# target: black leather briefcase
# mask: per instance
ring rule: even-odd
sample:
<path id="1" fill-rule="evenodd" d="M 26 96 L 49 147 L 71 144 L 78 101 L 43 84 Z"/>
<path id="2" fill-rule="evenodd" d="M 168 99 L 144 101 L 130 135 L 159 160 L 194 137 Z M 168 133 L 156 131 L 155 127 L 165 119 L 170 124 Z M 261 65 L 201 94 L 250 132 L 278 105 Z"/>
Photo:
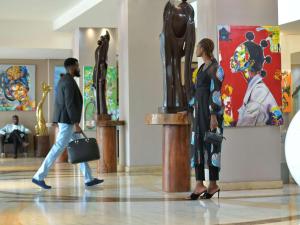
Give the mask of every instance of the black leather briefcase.
<path id="1" fill-rule="evenodd" d="M 92 161 L 100 159 L 100 153 L 97 142 L 95 138 L 88 138 L 82 131 L 82 136 L 83 134 L 84 138 L 75 140 L 69 143 L 68 148 L 67 146 L 68 158 L 69 163 L 75 164 L 85 162 Z"/>

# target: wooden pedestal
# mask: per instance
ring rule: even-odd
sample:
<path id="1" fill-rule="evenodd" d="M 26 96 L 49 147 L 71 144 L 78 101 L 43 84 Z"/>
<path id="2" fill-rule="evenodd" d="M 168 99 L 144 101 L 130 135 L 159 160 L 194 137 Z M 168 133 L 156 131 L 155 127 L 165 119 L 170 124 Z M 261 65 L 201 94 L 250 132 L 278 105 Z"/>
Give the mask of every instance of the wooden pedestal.
<path id="1" fill-rule="evenodd" d="M 145 121 L 147 125 L 163 125 L 163 145 L 162 149 L 163 157 L 163 177 L 162 175 L 163 183 L 163 191 L 168 192 L 186 192 L 190 191 L 190 156 L 189 152 L 190 142 L 190 124 L 187 115 L 182 113 L 175 114 L 151 114 L 147 115 Z"/>
<path id="2" fill-rule="evenodd" d="M 34 139 L 34 151 L 35 157 L 46 157 L 50 149 L 50 137 L 48 136 L 36 136 L 35 134 Z"/>
<path id="3" fill-rule="evenodd" d="M 98 120 L 97 123 L 97 129 L 96 136 L 100 151 L 100 160 L 98 161 L 97 168 L 97 172 L 100 173 L 113 173 L 117 172 L 117 127 L 125 125 L 124 121 L 99 120 Z"/>

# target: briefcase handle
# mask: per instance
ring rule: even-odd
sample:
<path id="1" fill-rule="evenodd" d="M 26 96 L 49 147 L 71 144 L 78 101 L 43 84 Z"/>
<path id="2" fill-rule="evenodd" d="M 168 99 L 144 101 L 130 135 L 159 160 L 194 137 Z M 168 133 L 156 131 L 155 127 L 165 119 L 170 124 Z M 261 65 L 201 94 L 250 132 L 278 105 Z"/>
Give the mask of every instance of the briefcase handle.
<path id="1" fill-rule="evenodd" d="M 218 126 L 216 129 L 216 133 L 222 136 L 224 138 L 222 139 L 226 141 L 227 140 L 226 137 L 225 138 L 221 132 L 221 128 Z M 210 129 L 210 131 L 211 131 L 211 130 Z"/>
<path id="2" fill-rule="evenodd" d="M 80 132 L 74 132 L 74 133 L 83 135 L 84 138 L 88 139 L 87 135 L 82 131 Z"/>

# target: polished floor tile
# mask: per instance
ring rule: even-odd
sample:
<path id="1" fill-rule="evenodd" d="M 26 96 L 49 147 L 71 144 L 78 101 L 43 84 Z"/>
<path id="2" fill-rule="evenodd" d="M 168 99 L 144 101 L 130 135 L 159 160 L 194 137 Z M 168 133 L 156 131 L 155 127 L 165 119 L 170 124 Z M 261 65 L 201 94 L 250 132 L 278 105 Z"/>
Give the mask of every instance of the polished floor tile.
<path id="1" fill-rule="evenodd" d="M 294 185 L 286 186 L 282 189 L 268 190 L 234 191 L 222 192 L 219 200 L 215 198 L 207 201 L 196 201 L 192 202 L 184 200 L 187 193 L 166 194 L 161 191 L 161 174 L 142 173 L 130 174 L 123 173 L 99 176 L 105 179 L 105 184 L 92 188 L 85 188 L 78 167 L 66 164 L 57 164 L 47 179 L 47 183 L 53 186 L 52 190 L 46 191 L 39 189 L 31 183 L 31 178 L 41 162 L 41 159 L 0 159 L 0 225 L 93 225 L 97 224 L 110 225 L 176 225 L 237 224 L 300 224 L 300 189 Z M 95 173 L 95 166 L 93 162 L 92 167 Z"/>

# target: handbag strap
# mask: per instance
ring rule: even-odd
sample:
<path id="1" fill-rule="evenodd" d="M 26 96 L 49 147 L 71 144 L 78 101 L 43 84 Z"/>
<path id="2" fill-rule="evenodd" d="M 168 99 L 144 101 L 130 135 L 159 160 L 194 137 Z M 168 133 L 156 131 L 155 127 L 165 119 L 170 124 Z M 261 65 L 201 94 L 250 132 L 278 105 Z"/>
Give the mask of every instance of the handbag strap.
<path id="1" fill-rule="evenodd" d="M 87 139 L 88 138 L 86 134 L 82 131 L 81 134 Z"/>
<path id="2" fill-rule="evenodd" d="M 88 138 L 86 134 L 82 131 L 80 132 L 75 132 L 75 133 L 83 135 L 83 137 L 87 139 Z"/>
<path id="3" fill-rule="evenodd" d="M 227 140 L 223 135 L 221 132 L 221 131 L 220 127 L 217 127 L 217 131 L 216 132 L 220 135 L 222 135 L 222 138 L 226 141 Z"/>

